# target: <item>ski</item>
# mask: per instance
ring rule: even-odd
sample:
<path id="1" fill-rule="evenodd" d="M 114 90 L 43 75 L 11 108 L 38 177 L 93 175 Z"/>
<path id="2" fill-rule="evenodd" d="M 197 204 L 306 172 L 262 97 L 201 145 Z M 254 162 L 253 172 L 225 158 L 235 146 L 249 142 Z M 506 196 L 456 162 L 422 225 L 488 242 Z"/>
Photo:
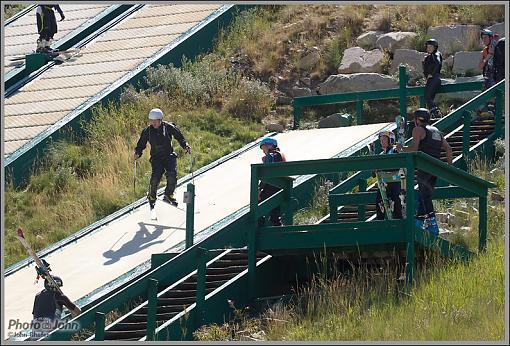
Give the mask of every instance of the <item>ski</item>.
<path id="1" fill-rule="evenodd" d="M 384 183 L 378 171 L 376 170 L 375 172 L 377 183 L 381 195 L 382 203 L 383 201 L 384 212 L 388 220 L 392 220 L 391 210 L 390 209 L 388 205 L 388 201 L 386 193 L 386 188 Z M 370 143 L 368 146 L 369 153 L 372 155 L 375 155 L 374 144 L 375 143 Z"/>
<path id="2" fill-rule="evenodd" d="M 51 275 L 49 273 L 49 269 L 46 261 L 43 262 L 33 250 L 28 242 L 24 236 L 23 230 L 21 228 L 17 228 L 16 237 L 21 243 L 26 250 L 33 259 L 39 268 L 37 269 L 38 275 L 41 275 L 44 279 L 48 279 L 51 285 L 55 287 L 60 293 L 60 294 L 64 295 L 62 291 Z"/>
<path id="3" fill-rule="evenodd" d="M 185 211 L 185 209 L 178 207 L 178 206 L 177 202 L 173 203 L 169 202 L 164 199 L 164 197 L 160 198 L 157 199 L 160 200 L 166 204 L 174 207 L 177 209 L 182 210 L 180 211 Z"/>
<path id="4" fill-rule="evenodd" d="M 71 58 L 75 58 L 82 55 L 81 49 L 79 48 L 75 48 L 77 49 L 70 49 L 62 51 L 57 51 L 53 53 L 58 54 L 52 59 L 55 61 L 62 62 L 70 60 Z"/>
<path id="5" fill-rule="evenodd" d="M 397 130 L 397 143 L 403 148 L 405 143 L 405 138 L 406 124 L 405 120 L 402 116 L 398 115 L 395 119 L 396 126 Z M 405 178 L 406 176 L 406 172 L 404 168 L 400 168 L 399 173 L 401 185 L 401 193 L 399 197 L 401 201 L 403 216 L 405 219 L 406 211 L 405 196 L 406 186 L 406 182 Z"/>

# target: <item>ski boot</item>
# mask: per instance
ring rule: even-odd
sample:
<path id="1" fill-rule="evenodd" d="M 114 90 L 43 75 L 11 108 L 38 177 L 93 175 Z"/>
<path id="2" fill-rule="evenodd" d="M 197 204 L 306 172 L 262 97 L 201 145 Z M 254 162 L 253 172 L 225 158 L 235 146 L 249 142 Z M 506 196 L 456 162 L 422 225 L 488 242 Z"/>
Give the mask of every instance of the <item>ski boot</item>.
<path id="1" fill-rule="evenodd" d="M 427 227 L 426 220 L 421 218 L 418 218 L 418 216 L 415 220 L 415 224 L 416 228 L 423 229 L 424 231 Z"/>
<path id="2" fill-rule="evenodd" d="M 432 234 L 436 236 L 440 235 L 439 234 L 439 229 L 436 218 L 434 213 L 430 213 L 428 217 L 428 221 L 427 230 Z"/>
<path id="3" fill-rule="evenodd" d="M 175 194 L 170 194 L 172 195 L 164 195 L 163 200 L 163 201 L 168 203 L 176 207 L 177 207 L 178 203 L 174 195 Z"/>

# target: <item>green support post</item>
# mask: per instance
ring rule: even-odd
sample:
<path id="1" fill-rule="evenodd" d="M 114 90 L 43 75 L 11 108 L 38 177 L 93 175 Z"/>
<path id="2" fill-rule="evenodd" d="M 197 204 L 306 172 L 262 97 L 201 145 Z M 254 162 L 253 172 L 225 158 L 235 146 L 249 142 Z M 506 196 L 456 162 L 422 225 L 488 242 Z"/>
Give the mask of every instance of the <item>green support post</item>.
<path id="1" fill-rule="evenodd" d="M 469 159 L 470 139 L 470 137 L 471 115 L 469 111 L 464 111 L 463 116 L 464 123 L 463 130 L 463 141 L 462 152 L 464 164 L 464 170 L 467 171 L 467 167 Z"/>
<path id="2" fill-rule="evenodd" d="M 285 200 L 284 205 L 283 214 L 283 218 L 282 223 L 285 225 L 292 225 L 293 223 L 293 209 L 291 203 L 292 191 L 293 183 L 290 179 L 287 183 L 285 188 L 283 192 L 285 197 L 284 200 Z"/>
<path id="3" fill-rule="evenodd" d="M 502 115 L 504 106 L 503 99 L 503 92 L 500 90 L 496 90 L 496 94 L 495 115 L 495 137 L 497 138 L 501 138 L 502 136 L 502 130 L 501 126 L 502 122 Z"/>
<path id="4" fill-rule="evenodd" d="M 357 121 L 357 125 L 363 125 L 364 120 L 363 111 L 363 100 L 359 100 L 357 101 L 356 102 L 356 107 Z"/>
<path id="5" fill-rule="evenodd" d="M 255 296 L 255 285 L 256 277 L 255 273 L 256 267 L 256 240 L 258 228 L 258 217 L 259 219 L 258 210 L 258 172 L 256 167 L 252 166 L 251 168 L 250 203 L 250 224 L 252 225 L 248 230 L 247 240 L 248 254 L 248 285 L 247 290 L 249 299 L 253 299 Z"/>
<path id="6" fill-rule="evenodd" d="M 148 287 L 147 296 L 148 300 L 147 307 L 147 320 L 146 335 L 148 341 L 153 341 L 155 337 L 157 307 L 158 281 L 152 278 L 148 280 Z"/>
<path id="7" fill-rule="evenodd" d="M 187 204 L 186 211 L 186 244 L 185 248 L 187 249 L 193 245 L 194 237 L 194 214 L 195 192 L 195 188 L 194 184 L 190 183 L 187 185 L 187 189 L 185 197 L 185 203 Z"/>
<path id="8" fill-rule="evenodd" d="M 407 241 L 406 266 L 406 285 L 409 289 L 412 285 L 414 265 L 414 255 L 415 223 L 415 203 L 414 178 L 413 180 L 415 167 L 414 164 L 414 158 L 410 155 L 406 160 L 406 169 L 408 173 L 406 181 L 406 229 L 408 237 Z"/>
<path id="9" fill-rule="evenodd" d="M 197 276 L 196 297 L 195 320 L 195 327 L 198 328 L 203 324 L 203 319 L 204 315 L 206 284 L 206 268 L 207 256 L 208 250 L 203 248 L 199 248 L 198 255 Z"/>
<path id="10" fill-rule="evenodd" d="M 358 221 L 364 221 L 366 218 L 366 210 L 364 205 L 359 205 L 358 208 Z M 360 178 L 358 181 L 359 191 L 360 192 L 365 192 L 367 187 L 367 183 L 365 179 Z"/>
<path id="11" fill-rule="evenodd" d="M 401 64 L 399 67 L 399 88 L 400 114 L 403 119 L 407 119 L 407 77 L 406 70 L 405 66 Z"/>
<path id="12" fill-rule="evenodd" d="M 332 201 L 330 198 L 329 202 L 330 216 L 330 221 L 331 223 L 335 223 L 338 222 L 338 206 L 336 202 L 337 201 Z"/>
<path id="13" fill-rule="evenodd" d="M 96 312 L 95 317 L 95 336 L 94 340 L 97 341 L 104 341 L 105 333 L 105 314 L 101 312 Z"/>
<path id="14" fill-rule="evenodd" d="M 294 116 L 294 120 L 293 129 L 295 130 L 299 129 L 300 124 L 300 120 L 302 112 L 302 108 L 303 107 L 294 105 L 294 111 L 293 109 Z"/>
<path id="15" fill-rule="evenodd" d="M 486 195 L 482 197 L 479 197 L 479 252 L 482 252 L 486 250 L 487 230 L 487 218 L 488 220 L 487 211 L 487 197 Z"/>
<path id="16" fill-rule="evenodd" d="M 424 95 L 420 95 L 419 98 L 420 107 L 422 108 L 426 108 L 426 104 Z"/>

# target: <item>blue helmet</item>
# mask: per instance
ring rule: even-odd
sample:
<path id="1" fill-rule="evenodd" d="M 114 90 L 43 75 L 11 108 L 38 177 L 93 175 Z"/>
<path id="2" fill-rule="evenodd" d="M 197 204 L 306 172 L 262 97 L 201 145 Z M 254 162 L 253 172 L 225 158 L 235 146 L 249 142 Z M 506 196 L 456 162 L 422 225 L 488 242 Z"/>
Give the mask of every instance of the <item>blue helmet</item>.
<path id="1" fill-rule="evenodd" d="M 482 29 L 480 33 L 480 36 L 482 39 L 483 35 L 486 35 L 491 38 L 493 37 L 493 32 L 489 29 Z"/>
<path id="2" fill-rule="evenodd" d="M 262 140 L 260 143 L 259 146 L 260 147 L 263 145 L 270 145 L 274 147 L 277 147 L 277 140 L 271 137 L 267 137 L 263 139 Z"/>

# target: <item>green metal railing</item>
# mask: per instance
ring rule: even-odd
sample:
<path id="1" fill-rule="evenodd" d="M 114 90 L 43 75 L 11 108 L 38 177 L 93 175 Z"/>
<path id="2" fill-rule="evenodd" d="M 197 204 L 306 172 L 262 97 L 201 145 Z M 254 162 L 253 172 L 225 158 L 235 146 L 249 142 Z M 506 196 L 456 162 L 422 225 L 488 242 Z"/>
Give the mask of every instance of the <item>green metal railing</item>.
<path id="1" fill-rule="evenodd" d="M 268 213 L 274 208 L 280 206 L 286 213 L 293 212 L 285 207 L 293 191 L 286 183 L 288 175 L 322 174 L 355 171 L 390 170 L 404 168 L 410 173 L 418 169 L 434 175 L 453 185 L 436 192 L 436 198 L 467 197 L 478 197 L 480 205 L 479 216 L 479 251 L 483 251 L 486 247 L 487 217 L 487 191 L 495 185 L 446 164 L 421 152 L 376 156 L 365 156 L 335 159 L 298 161 L 270 164 L 272 165 L 255 164 L 251 166 L 250 211 L 251 222 L 256 224 L 259 217 Z M 462 254 L 462 248 L 452 246 L 446 241 L 428 234 L 421 230 L 415 228 L 415 192 L 413 179 L 406 179 L 406 195 L 407 203 L 406 220 L 386 220 L 382 221 L 320 224 L 296 226 L 286 222 L 283 227 L 253 227 L 248 236 L 248 291 L 250 298 L 254 298 L 253 288 L 256 280 L 255 265 L 256 251 L 274 251 L 299 248 L 305 249 L 342 246 L 353 246 L 375 244 L 407 243 L 407 255 L 406 282 L 411 286 L 413 273 L 415 240 L 425 244 L 438 243 L 440 249 L 446 253 L 459 252 L 462 257 L 466 257 L 466 251 Z M 260 180 L 283 187 L 285 192 L 278 194 L 258 205 L 258 184 Z M 353 194 L 340 194 L 335 197 L 335 203 L 364 205 L 371 198 L 375 199 L 375 195 L 365 192 Z M 293 219 L 289 216 L 288 221 Z"/>
<path id="2" fill-rule="evenodd" d="M 300 125 L 300 121 L 304 107 L 333 104 L 356 102 L 356 113 L 357 125 L 364 125 L 363 110 L 363 102 L 373 100 L 394 99 L 398 98 L 400 101 L 400 114 L 405 120 L 407 117 L 407 97 L 420 96 L 420 105 L 425 106 L 424 95 L 425 86 L 409 87 L 407 85 L 408 77 L 405 66 L 399 65 L 399 88 L 343 93 L 314 96 L 298 97 L 294 98 L 293 112 L 294 116 L 294 129 L 298 129 Z M 448 93 L 466 91 L 481 91 L 483 86 L 482 81 L 466 82 L 441 85 L 437 93 Z"/>

